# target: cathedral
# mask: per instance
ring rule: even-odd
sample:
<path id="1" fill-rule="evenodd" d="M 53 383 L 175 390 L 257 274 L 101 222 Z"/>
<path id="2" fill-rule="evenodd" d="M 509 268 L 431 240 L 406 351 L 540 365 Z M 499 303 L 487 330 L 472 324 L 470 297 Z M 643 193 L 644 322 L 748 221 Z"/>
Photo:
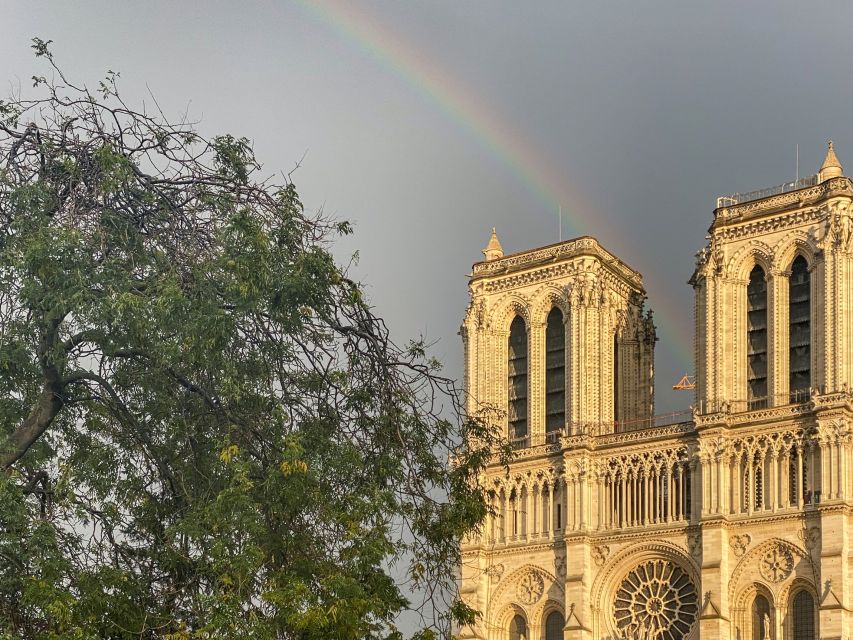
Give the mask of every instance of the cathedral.
<path id="1" fill-rule="evenodd" d="M 469 280 L 470 303 L 461 329 L 469 410 L 498 418 L 516 454 L 509 465 L 491 464 L 481 478 L 491 500 L 491 514 L 479 531 L 462 542 L 461 595 L 481 616 L 474 625 L 460 629 L 460 637 L 481 640 L 806 640 L 853 639 L 853 475 L 850 428 L 853 409 L 853 184 L 844 174 L 831 144 L 818 174 L 772 188 L 718 198 L 706 245 L 698 254 L 693 275 L 695 376 L 693 406 L 682 414 L 654 415 L 654 324 L 640 274 L 589 236 L 506 256 L 494 231 Z"/>

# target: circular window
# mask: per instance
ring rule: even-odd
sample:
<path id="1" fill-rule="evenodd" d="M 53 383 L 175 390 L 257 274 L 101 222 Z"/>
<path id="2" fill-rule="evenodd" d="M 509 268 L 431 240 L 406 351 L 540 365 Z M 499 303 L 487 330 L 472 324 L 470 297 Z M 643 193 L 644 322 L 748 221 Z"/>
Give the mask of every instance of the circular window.
<path id="1" fill-rule="evenodd" d="M 680 640 L 687 636 L 697 617 L 698 607 L 696 588 L 688 576 L 680 567 L 666 560 L 652 560 L 639 565 L 624 578 L 616 592 L 614 607 L 614 616 L 618 628 L 626 638 L 654 638 L 658 640 Z"/>

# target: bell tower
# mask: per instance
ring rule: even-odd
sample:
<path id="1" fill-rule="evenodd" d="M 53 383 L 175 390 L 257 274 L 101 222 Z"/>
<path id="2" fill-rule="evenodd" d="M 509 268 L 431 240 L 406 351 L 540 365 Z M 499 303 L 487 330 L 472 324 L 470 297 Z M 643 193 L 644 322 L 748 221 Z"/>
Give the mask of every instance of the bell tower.
<path id="1" fill-rule="evenodd" d="M 544 443 L 550 433 L 563 432 L 577 433 L 588 428 L 609 431 L 630 428 L 653 414 L 653 356 L 656 337 L 651 312 L 644 312 L 645 295 L 641 275 L 603 248 L 593 237 L 583 237 L 531 251 L 505 256 L 495 230 L 483 252 L 486 259 L 474 265 L 469 287 L 471 300 L 461 331 L 464 341 L 468 391 L 473 407 L 486 405 L 505 415 L 508 437 L 520 445 Z"/>
<path id="2" fill-rule="evenodd" d="M 831 141 L 819 173 L 776 187 L 718 198 L 707 246 L 697 254 L 697 267 L 690 281 L 695 291 L 695 318 L 696 406 L 701 412 L 718 411 L 720 407 L 753 409 L 786 405 L 816 388 L 827 394 L 848 387 L 853 379 L 853 251 L 851 216 L 853 212 L 853 182 L 844 175 Z"/>
<path id="3" fill-rule="evenodd" d="M 567 448 L 563 444 L 575 440 L 589 443 L 593 437 L 649 427 L 653 410 L 653 366 L 656 335 L 651 313 L 644 311 L 645 292 L 640 274 L 603 248 L 595 238 L 585 237 L 506 256 L 494 229 L 481 262 L 475 263 L 469 284 L 470 302 L 460 331 L 464 343 L 466 386 L 470 412 L 486 411 L 508 437 L 517 453 L 508 470 L 498 464 L 490 466 L 482 481 L 490 491 L 492 512 L 480 533 L 463 542 L 462 593 L 468 604 L 484 613 L 482 621 L 461 631 L 461 638 L 502 638 L 588 638 L 592 609 L 582 567 L 592 561 L 587 533 L 603 527 L 604 502 L 586 445 Z"/>

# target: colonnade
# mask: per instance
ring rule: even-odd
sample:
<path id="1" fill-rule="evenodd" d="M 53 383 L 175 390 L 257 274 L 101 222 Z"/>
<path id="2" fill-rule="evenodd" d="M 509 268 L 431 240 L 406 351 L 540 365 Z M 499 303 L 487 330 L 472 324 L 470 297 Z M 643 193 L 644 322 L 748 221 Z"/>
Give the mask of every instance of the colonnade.
<path id="1" fill-rule="evenodd" d="M 814 434 L 806 435 L 787 432 L 729 441 L 702 455 L 702 489 L 701 497 L 703 514 L 747 515 L 785 510 L 800 510 L 806 507 L 850 496 L 853 480 L 850 476 L 850 443 L 847 433 L 832 435 L 831 430 L 821 429 Z"/>
<path id="2" fill-rule="evenodd" d="M 600 528 L 610 529 L 673 523 L 689 519 L 691 506 L 690 493 L 691 489 L 690 470 L 686 461 L 679 461 L 672 465 L 648 468 L 618 468 L 605 475 L 601 484 L 600 517 Z"/>
<path id="3" fill-rule="evenodd" d="M 567 503 L 566 505 L 567 484 L 563 478 L 536 484 L 511 485 L 498 489 L 492 502 L 492 513 L 487 520 L 485 533 L 487 543 L 506 543 L 539 539 L 552 539 L 563 532 L 566 526 Z"/>

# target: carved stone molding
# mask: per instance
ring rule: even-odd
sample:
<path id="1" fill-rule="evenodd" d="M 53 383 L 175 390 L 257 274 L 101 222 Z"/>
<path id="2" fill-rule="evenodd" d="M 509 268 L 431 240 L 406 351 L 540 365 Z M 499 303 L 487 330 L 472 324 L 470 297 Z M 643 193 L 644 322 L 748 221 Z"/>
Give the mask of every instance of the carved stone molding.
<path id="1" fill-rule="evenodd" d="M 737 558 L 738 557 L 742 557 L 746 551 L 747 548 L 751 542 L 751 538 L 749 534 L 733 535 L 730 540 L 730 547 Z"/>

